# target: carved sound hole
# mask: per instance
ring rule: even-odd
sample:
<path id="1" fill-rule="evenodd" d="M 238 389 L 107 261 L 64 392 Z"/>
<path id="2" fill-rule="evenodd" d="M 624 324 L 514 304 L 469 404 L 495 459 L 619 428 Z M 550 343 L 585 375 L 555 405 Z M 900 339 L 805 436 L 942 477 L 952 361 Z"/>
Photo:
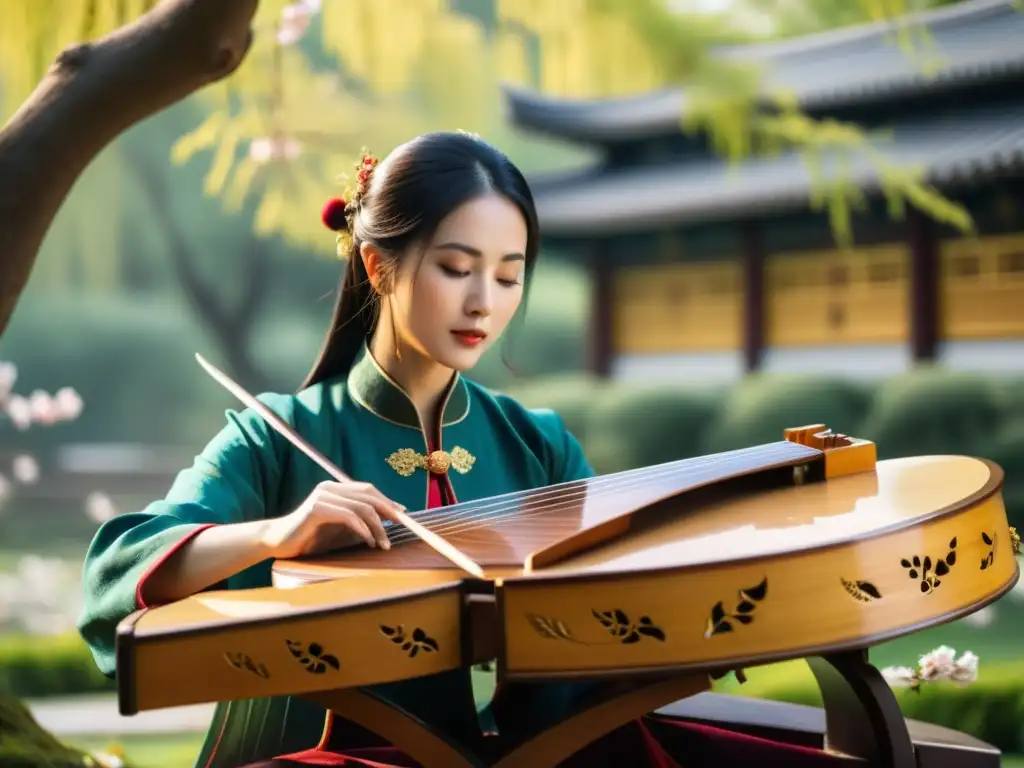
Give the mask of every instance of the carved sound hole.
<path id="1" fill-rule="evenodd" d="M 720 601 L 713 606 L 707 621 L 704 637 L 708 639 L 715 635 L 734 632 L 736 625 L 748 625 L 752 623 L 757 605 L 767 597 L 768 581 L 766 576 L 762 582 L 753 587 L 739 590 L 737 602 L 731 612 L 727 612 L 724 607 L 724 603 Z"/>
<path id="2" fill-rule="evenodd" d="M 949 551 L 944 558 L 938 558 L 933 564 L 931 556 L 922 557 L 915 555 L 910 559 L 901 559 L 901 565 L 906 569 L 909 578 L 919 580 L 921 593 L 930 594 L 942 584 L 941 578 L 947 575 L 956 562 L 956 554 L 957 540 L 954 536 L 949 545 Z"/>
<path id="3" fill-rule="evenodd" d="M 609 632 L 614 637 L 619 638 L 622 644 L 632 644 L 638 642 L 645 636 L 664 642 L 665 634 L 659 627 L 655 625 L 649 616 L 641 616 L 637 622 L 631 621 L 628 615 L 619 609 L 600 612 L 592 609 L 592 614 Z"/>
<path id="4" fill-rule="evenodd" d="M 428 635 L 420 628 L 415 628 L 411 634 L 406 633 L 402 624 L 393 627 L 385 625 L 380 626 L 381 632 L 395 644 L 401 646 L 402 650 L 406 652 L 410 658 L 414 658 L 422 651 L 427 653 L 439 651 L 439 643 Z"/>
<path id="5" fill-rule="evenodd" d="M 862 602 L 869 602 L 873 600 L 880 599 L 882 596 L 878 588 L 870 582 L 864 581 L 841 579 L 843 586 L 848 593 L 855 599 Z"/>
<path id="6" fill-rule="evenodd" d="M 286 644 L 291 655 L 309 672 L 313 674 L 322 674 L 331 669 L 336 671 L 340 669 L 340 663 L 337 657 L 326 652 L 323 646 L 317 642 L 306 645 L 298 641 L 286 640 Z"/>
<path id="7" fill-rule="evenodd" d="M 626 644 L 634 644 L 647 637 L 663 642 L 667 639 L 665 633 L 648 615 L 642 615 L 635 622 L 622 609 L 614 609 L 606 611 L 599 611 L 592 609 L 591 614 L 608 632 L 615 639 L 607 642 Z M 534 631 L 543 638 L 561 640 L 583 645 L 595 645 L 608 643 L 593 643 L 579 638 L 567 624 L 560 619 L 529 613 L 525 617 Z"/>
<path id="8" fill-rule="evenodd" d="M 982 531 L 981 537 L 984 543 L 988 548 L 987 552 L 981 560 L 980 569 L 985 570 L 994 564 L 994 560 L 996 552 L 998 537 L 996 533 L 990 535 Z"/>
<path id="9" fill-rule="evenodd" d="M 236 652 L 225 652 L 223 655 L 227 663 L 234 668 L 241 671 L 246 671 L 264 679 L 269 679 L 269 672 L 266 666 L 262 663 L 255 662 L 248 654 Z"/>

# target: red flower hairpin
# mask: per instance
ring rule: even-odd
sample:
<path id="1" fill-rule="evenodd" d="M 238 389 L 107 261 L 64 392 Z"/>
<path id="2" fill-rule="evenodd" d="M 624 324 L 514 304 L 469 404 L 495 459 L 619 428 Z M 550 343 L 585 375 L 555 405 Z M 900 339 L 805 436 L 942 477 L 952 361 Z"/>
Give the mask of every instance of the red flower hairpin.
<path id="1" fill-rule="evenodd" d="M 356 165 L 357 173 L 357 185 L 356 192 L 361 197 L 365 192 L 368 186 L 372 173 L 380 161 L 364 148 L 360 162 Z"/>
<path id="2" fill-rule="evenodd" d="M 355 166 L 357 172 L 355 188 L 347 192 L 344 198 L 333 198 L 326 203 L 321 212 L 321 219 L 326 227 L 337 233 L 336 239 L 339 258 L 347 257 L 352 247 L 352 236 L 350 230 L 352 214 L 357 211 L 368 188 L 372 174 L 380 161 L 364 148 L 360 160 Z"/>

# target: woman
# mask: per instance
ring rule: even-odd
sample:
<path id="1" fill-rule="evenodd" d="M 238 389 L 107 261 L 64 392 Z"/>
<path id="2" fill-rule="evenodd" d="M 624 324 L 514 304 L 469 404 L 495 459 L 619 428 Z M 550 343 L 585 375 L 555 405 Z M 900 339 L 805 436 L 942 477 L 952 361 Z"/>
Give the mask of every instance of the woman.
<path id="1" fill-rule="evenodd" d="M 388 547 L 385 529 L 396 508 L 421 509 L 592 476 L 579 444 L 552 411 L 529 411 L 510 398 L 491 394 L 461 377 L 501 335 L 520 308 L 538 252 L 538 220 L 526 181 L 506 156 L 480 140 L 462 132 L 426 134 L 398 148 L 380 165 L 367 156 L 359 169 L 356 188 L 347 202 L 333 201 L 324 211 L 325 224 L 339 232 L 339 250 L 348 263 L 327 337 L 317 361 L 298 395 L 263 394 L 260 399 L 359 483 L 337 484 L 250 411 L 228 412 L 228 424 L 177 479 L 166 497 L 139 513 L 119 516 L 100 527 L 83 568 L 87 602 L 79 628 L 104 673 L 114 675 L 114 635 L 117 624 L 137 608 L 178 600 L 210 588 L 248 588 L 270 585 L 270 562 L 352 546 Z M 327 746 L 316 749 L 324 728 L 325 711 L 296 698 L 220 704 L 198 765 L 232 767 L 287 754 L 263 765 L 364 765 L 363 760 L 407 766 L 410 760 L 393 749 L 378 746 L 351 724 L 333 723 Z M 459 740 L 480 741 L 480 729 L 468 674 L 465 670 L 376 687 L 375 691 Z M 586 688 L 553 685 L 518 689 L 496 712 L 498 727 L 523 731 L 557 721 Z M 617 731 L 570 762 L 580 765 L 676 765 L 641 723 Z M 749 743 L 682 726 L 670 741 L 692 754 L 703 749 L 716 761 L 745 757 Z M 393 455 L 410 447 L 423 458 L 433 451 L 462 449 L 459 470 L 440 474 L 397 466 Z M 782 750 L 786 766 L 823 756 L 811 750 Z M 778 748 L 756 741 L 766 759 Z"/>

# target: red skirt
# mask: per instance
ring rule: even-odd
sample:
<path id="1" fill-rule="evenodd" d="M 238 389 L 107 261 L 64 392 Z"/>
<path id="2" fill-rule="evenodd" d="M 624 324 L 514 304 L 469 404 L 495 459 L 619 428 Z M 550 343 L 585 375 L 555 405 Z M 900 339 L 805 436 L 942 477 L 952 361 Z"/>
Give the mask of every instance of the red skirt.
<path id="1" fill-rule="evenodd" d="M 619 768 L 689 768 L 737 765 L 753 768 L 825 768 L 832 766 L 848 765 L 848 761 L 820 749 L 781 743 L 727 730 L 650 714 L 601 738 L 562 763 L 558 768 Z M 318 749 L 312 749 L 252 764 L 245 768 L 299 768 L 303 766 L 330 766 L 334 768 L 422 768 L 415 761 L 397 749 L 388 747 L 366 747 L 341 753 Z"/>

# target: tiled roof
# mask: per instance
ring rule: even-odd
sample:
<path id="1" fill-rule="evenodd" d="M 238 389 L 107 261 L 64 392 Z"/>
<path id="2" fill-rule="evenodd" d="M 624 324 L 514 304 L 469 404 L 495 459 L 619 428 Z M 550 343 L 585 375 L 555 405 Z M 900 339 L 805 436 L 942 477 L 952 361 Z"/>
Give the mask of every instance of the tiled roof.
<path id="1" fill-rule="evenodd" d="M 663 225 L 746 216 L 754 217 L 804 207 L 809 200 L 813 182 L 800 154 L 792 152 L 773 157 L 755 158 L 733 166 L 713 156 L 652 166 L 602 171 L 593 169 L 574 176 L 532 183 L 545 236 L 594 236 L 643 230 Z M 939 185 L 966 180 L 981 174 L 1024 173 L 1024 103 L 1017 105 L 976 109 L 942 117 L 928 116 L 894 125 L 872 143 L 888 160 L 900 166 L 926 169 L 928 180 Z M 878 188 L 878 177 L 870 161 L 861 153 L 851 158 L 845 172 L 848 178 L 866 190 Z M 835 161 L 826 164 L 835 172 Z"/>
<path id="2" fill-rule="evenodd" d="M 904 27 L 928 30 L 925 43 L 915 34 L 913 54 L 896 43 L 896 22 L 871 24 L 784 41 L 721 49 L 717 54 L 727 60 L 760 62 L 765 68 L 766 85 L 771 89 L 780 88 L 797 95 L 806 110 L 829 108 L 877 97 L 897 98 L 902 94 L 948 85 L 952 82 L 972 82 L 1011 72 L 1024 72 L 1024 11 L 1014 7 L 1014 0 L 970 0 L 945 8 L 908 17 L 899 22 Z M 612 141 L 671 130 L 678 125 L 687 101 L 684 90 L 667 89 L 637 96 L 593 101 L 552 99 L 530 91 L 507 86 L 506 94 L 510 119 L 516 126 L 581 141 Z"/>

